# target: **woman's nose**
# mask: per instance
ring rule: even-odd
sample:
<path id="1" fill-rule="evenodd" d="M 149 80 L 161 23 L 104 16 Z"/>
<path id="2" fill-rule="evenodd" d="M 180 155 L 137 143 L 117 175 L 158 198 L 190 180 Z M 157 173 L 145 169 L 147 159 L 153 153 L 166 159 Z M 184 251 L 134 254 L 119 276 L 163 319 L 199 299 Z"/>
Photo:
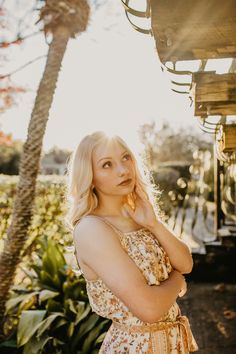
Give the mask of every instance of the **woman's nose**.
<path id="1" fill-rule="evenodd" d="M 128 171 L 126 167 L 124 166 L 119 166 L 118 169 L 118 176 L 120 177 L 127 174 Z"/>

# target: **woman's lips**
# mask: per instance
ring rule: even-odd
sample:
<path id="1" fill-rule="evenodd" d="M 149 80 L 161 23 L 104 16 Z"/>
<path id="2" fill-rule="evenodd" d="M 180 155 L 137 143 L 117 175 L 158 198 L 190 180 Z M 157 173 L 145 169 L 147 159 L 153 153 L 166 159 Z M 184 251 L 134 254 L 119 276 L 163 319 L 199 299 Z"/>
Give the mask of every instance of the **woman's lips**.
<path id="1" fill-rule="evenodd" d="M 132 179 L 128 179 L 124 181 L 121 183 L 117 185 L 119 186 L 124 186 L 129 185 L 132 181 Z"/>

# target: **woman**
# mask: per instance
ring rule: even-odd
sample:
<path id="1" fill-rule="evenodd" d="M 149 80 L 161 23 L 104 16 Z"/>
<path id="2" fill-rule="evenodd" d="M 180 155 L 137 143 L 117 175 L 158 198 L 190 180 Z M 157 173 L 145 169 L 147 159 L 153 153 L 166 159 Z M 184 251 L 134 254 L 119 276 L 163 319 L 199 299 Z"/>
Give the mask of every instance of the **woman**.
<path id="1" fill-rule="evenodd" d="M 77 260 L 86 280 L 86 286 L 90 304 L 94 312 L 113 321 L 102 344 L 99 353 L 131 353 L 185 354 L 191 351 L 197 351 L 198 347 L 192 334 L 187 317 L 181 315 L 179 307 L 176 302 L 176 297 L 185 295 L 186 289 L 186 284 L 183 273 L 188 273 L 192 271 L 193 261 L 188 246 L 169 231 L 159 219 L 155 204 L 152 200 L 153 194 L 147 189 L 152 184 L 147 184 L 139 171 L 135 157 L 125 142 L 119 137 L 108 138 L 103 132 L 96 132 L 85 137 L 72 155 L 68 165 L 68 195 L 72 203 L 68 216 L 72 226 Z"/>

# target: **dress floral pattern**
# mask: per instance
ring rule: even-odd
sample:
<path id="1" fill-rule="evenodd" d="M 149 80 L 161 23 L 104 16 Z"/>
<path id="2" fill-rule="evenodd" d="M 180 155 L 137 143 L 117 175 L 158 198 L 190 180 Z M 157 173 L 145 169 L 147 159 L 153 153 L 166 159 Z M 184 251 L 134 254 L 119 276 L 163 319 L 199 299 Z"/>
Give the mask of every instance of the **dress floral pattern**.
<path id="1" fill-rule="evenodd" d="M 122 301 L 113 294 L 103 281 L 100 278 L 95 280 L 86 280 L 86 284 L 87 292 L 92 311 L 103 317 L 110 319 L 113 321 L 104 339 L 98 354 L 139 354 L 143 353 L 148 354 L 187 354 L 198 350 L 198 346 L 191 331 L 187 316 L 182 316 L 179 306 L 176 302 L 172 305 L 165 315 L 157 322 L 151 324 L 143 321 L 133 315 Z M 167 279 L 169 274 L 173 270 L 167 254 L 155 236 L 148 230 L 143 228 L 136 231 L 126 232 L 122 232 L 116 228 L 106 219 L 102 218 L 102 220 L 111 226 L 119 235 L 121 245 L 136 264 L 143 274 L 149 285 L 160 285 L 161 282 Z M 89 217 L 99 217 L 90 215 Z"/>

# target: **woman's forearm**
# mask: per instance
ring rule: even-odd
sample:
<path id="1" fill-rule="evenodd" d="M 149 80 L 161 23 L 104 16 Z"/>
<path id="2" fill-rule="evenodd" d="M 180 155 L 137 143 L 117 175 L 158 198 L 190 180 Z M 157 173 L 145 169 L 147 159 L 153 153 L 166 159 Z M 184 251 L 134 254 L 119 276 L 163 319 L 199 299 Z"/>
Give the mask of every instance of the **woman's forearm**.
<path id="1" fill-rule="evenodd" d="M 156 322 L 163 316 L 167 313 L 170 308 L 175 302 L 178 296 L 185 281 L 183 275 L 177 271 L 172 271 L 169 276 L 167 280 L 161 282 L 160 285 L 155 285 L 149 286 L 150 305 L 151 303 L 149 322 Z"/>
<path id="2" fill-rule="evenodd" d="M 175 269 L 182 273 L 190 273 L 192 269 L 193 265 L 193 261 L 191 253 L 188 246 L 184 242 L 178 239 L 161 221 L 157 220 L 154 224 L 148 227 L 150 231 L 154 234 L 157 239 L 166 252 L 174 269 Z"/>

